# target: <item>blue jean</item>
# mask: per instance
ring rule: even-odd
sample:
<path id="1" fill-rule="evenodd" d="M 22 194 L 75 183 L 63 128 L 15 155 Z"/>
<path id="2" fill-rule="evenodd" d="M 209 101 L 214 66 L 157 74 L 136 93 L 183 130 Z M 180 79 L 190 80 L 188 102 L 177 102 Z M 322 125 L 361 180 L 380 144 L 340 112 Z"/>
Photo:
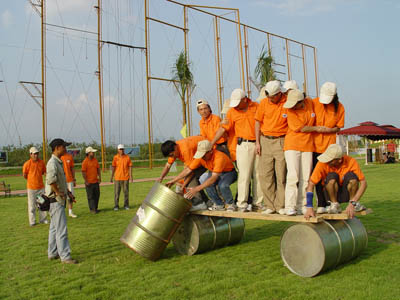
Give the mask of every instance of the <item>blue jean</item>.
<path id="1" fill-rule="evenodd" d="M 49 215 L 50 213 L 51 218 L 49 230 L 48 249 L 48 258 L 59 256 L 62 261 L 70 259 L 70 246 L 68 238 L 67 225 L 67 221 L 65 211 L 65 206 L 62 206 L 59 202 L 55 202 L 50 204 Z"/>
<path id="2" fill-rule="evenodd" d="M 216 182 L 209 187 L 205 188 L 208 195 L 210 197 L 214 204 L 218 205 L 222 205 L 224 204 L 217 191 L 216 187 L 218 186 L 221 195 L 225 201 L 226 204 L 233 204 L 233 198 L 232 193 L 229 186 L 237 180 L 237 173 L 235 169 L 231 170 L 233 171 L 225 172 L 221 173 L 219 177 Z M 204 173 L 200 178 L 200 184 L 204 183 L 206 180 L 212 176 L 212 172 Z"/>

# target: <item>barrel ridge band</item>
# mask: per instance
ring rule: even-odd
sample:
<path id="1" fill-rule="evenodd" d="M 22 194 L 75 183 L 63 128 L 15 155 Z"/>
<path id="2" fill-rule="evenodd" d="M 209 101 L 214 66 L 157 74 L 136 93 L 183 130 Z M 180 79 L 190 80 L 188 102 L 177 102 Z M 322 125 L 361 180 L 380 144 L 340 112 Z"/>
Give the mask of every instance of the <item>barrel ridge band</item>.
<path id="1" fill-rule="evenodd" d="M 227 221 L 229 230 L 229 235 L 228 240 L 226 245 L 230 245 L 231 241 L 232 233 L 232 229 L 231 222 L 232 218 L 228 218 L 228 223 Z"/>
<path id="2" fill-rule="evenodd" d="M 338 240 L 339 248 L 339 255 L 335 265 L 336 267 L 339 263 L 342 256 L 342 245 L 340 237 L 336 230 L 330 223 L 325 220 L 322 221 L 325 223 L 332 229 L 336 236 Z"/>
<path id="3" fill-rule="evenodd" d="M 141 225 L 137 222 L 136 223 L 136 219 L 135 217 L 132 221 L 134 224 L 147 233 L 153 237 L 162 241 L 163 242 L 167 243 L 168 245 L 169 241 L 164 239 L 160 237 L 156 234 L 152 232 L 148 229 Z"/>
<path id="4" fill-rule="evenodd" d="M 168 219 L 176 223 L 180 224 L 181 222 L 181 220 L 178 220 L 165 214 L 164 212 L 150 203 L 146 200 L 142 203 L 146 204 L 149 207 L 153 209 Z"/>
<path id="5" fill-rule="evenodd" d="M 216 227 L 212 218 L 213 217 L 208 217 L 212 225 L 214 230 L 213 245 L 211 249 L 209 250 L 215 249 L 216 244 L 217 232 Z"/>
<path id="6" fill-rule="evenodd" d="M 352 257 L 356 256 L 355 255 L 356 246 L 355 243 L 355 237 L 352 229 L 350 225 L 344 220 L 345 225 L 346 225 L 350 232 L 352 237 L 353 242 L 353 246 Z"/>

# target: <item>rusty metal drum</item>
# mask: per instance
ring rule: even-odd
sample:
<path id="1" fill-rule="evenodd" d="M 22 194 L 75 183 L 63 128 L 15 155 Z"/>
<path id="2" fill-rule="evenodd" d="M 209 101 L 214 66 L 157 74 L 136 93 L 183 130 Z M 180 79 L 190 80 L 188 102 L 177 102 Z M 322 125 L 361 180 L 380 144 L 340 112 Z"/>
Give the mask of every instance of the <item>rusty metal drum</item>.
<path id="1" fill-rule="evenodd" d="M 120 241 L 142 256 L 153 261 L 159 258 L 171 239 L 179 225 L 183 222 L 184 217 L 191 207 L 191 202 L 160 183 L 156 182 L 139 208 L 131 222 L 128 226 Z"/>
<path id="2" fill-rule="evenodd" d="M 244 234 L 245 223 L 243 219 L 237 218 L 232 218 L 214 217 L 195 215 L 187 215 L 173 237 L 172 240 L 176 250 L 183 255 L 192 255 L 202 253 L 217 248 L 235 244 L 240 242 Z"/>
<path id="3" fill-rule="evenodd" d="M 365 228 L 359 219 L 354 218 L 347 220 L 324 220 L 323 222 L 315 224 L 307 223 L 296 224 L 289 227 L 284 233 L 281 238 L 281 256 L 287 268 L 293 273 L 303 277 L 313 277 L 324 271 L 331 269 L 356 257 L 367 247 L 368 237 Z"/>

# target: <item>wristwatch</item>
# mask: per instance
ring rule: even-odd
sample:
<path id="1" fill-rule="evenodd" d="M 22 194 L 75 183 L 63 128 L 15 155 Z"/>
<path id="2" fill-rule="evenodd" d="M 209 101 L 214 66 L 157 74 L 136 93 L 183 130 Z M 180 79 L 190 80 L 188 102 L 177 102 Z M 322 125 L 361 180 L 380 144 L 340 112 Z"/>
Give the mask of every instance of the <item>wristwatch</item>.
<path id="1" fill-rule="evenodd" d="M 357 201 L 350 201 L 351 204 L 355 207 L 357 205 Z"/>

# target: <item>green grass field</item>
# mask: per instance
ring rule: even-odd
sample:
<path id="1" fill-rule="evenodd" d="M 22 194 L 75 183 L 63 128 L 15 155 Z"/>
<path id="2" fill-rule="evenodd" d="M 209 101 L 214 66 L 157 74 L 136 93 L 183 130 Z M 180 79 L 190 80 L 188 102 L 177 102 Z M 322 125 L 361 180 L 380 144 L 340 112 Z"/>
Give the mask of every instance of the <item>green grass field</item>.
<path id="1" fill-rule="evenodd" d="M 77 203 L 74 210 L 78 215 L 77 219 L 68 218 L 68 228 L 73 257 L 81 262 L 77 265 L 63 265 L 58 261 L 47 261 L 47 245 L 48 225 L 40 225 L 30 228 L 28 224 L 26 197 L 0 198 L 0 299 L 400 299 L 399 289 L 400 275 L 400 204 L 399 165 L 372 165 L 363 167 L 369 185 L 362 202 L 373 209 L 374 213 L 360 218 L 369 233 L 369 247 L 355 260 L 313 278 L 300 278 L 285 268 L 280 257 L 280 236 L 289 224 L 284 222 L 246 221 L 246 235 L 240 244 L 189 257 L 179 255 L 170 244 L 158 262 L 147 261 L 120 243 L 119 239 L 151 187 L 151 182 L 132 184 L 130 193 L 133 210 L 113 212 L 113 186 L 101 187 L 100 213 L 96 215 L 89 214 L 84 189 L 77 190 Z M 135 170 L 135 177 L 155 177 L 161 170 L 144 170 L 142 174 Z"/>

